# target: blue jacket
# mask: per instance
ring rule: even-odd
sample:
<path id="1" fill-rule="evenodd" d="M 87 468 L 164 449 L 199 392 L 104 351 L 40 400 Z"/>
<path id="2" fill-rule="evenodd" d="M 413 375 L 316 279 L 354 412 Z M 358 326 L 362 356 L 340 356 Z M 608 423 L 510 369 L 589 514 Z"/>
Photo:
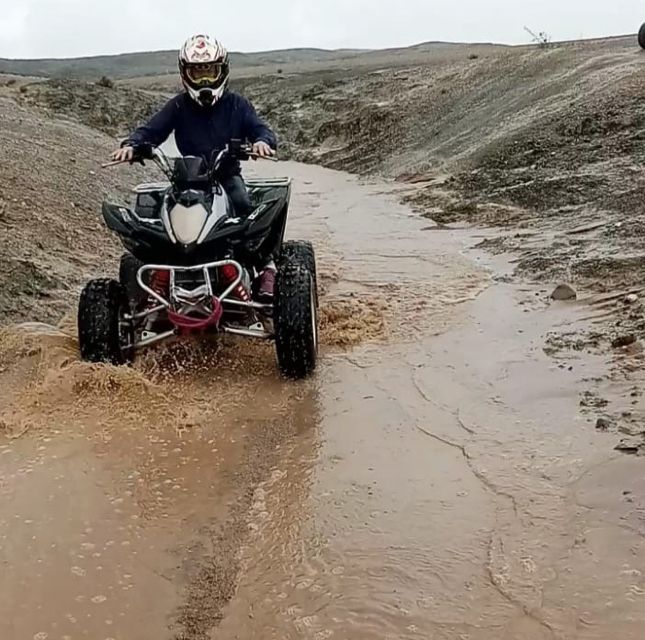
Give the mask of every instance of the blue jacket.
<path id="1" fill-rule="evenodd" d="M 263 141 L 276 150 L 277 142 L 275 134 L 258 116 L 253 106 L 247 99 L 236 93 L 227 91 L 213 107 L 201 107 L 186 93 L 182 93 L 169 100 L 164 107 L 145 124 L 132 133 L 126 143 L 134 145 L 149 144 L 156 147 L 162 144 L 174 131 L 177 148 L 183 156 L 199 156 L 210 159 L 215 152 L 219 152 L 232 140 L 237 139 L 252 143 Z M 221 168 L 221 173 L 228 175 L 240 174 L 240 162 L 231 162 L 226 166 Z"/>

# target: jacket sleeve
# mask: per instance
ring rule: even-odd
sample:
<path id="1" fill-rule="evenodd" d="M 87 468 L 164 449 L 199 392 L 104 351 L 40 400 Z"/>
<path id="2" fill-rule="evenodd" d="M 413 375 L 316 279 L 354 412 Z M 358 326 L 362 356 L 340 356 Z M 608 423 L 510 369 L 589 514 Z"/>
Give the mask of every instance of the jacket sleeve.
<path id="1" fill-rule="evenodd" d="M 253 105 L 248 100 L 244 99 L 242 105 L 244 112 L 244 136 L 252 143 L 263 141 L 275 150 L 278 144 L 276 135 L 258 115 Z"/>
<path id="2" fill-rule="evenodd" d="M 175 128 L 175 120 L 178 107 L 176 99 L 172 99 L 146 123 L 133 132 L 123 144 L 136 145 L 148 144 L 156 147 L 162 144 L 168 138 Z"/>

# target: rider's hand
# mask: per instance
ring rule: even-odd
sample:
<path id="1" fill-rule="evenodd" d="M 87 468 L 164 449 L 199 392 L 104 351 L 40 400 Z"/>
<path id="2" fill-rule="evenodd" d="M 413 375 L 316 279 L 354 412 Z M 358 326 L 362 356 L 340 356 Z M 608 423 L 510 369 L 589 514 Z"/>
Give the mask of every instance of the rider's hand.
<path id="1" fill-rule="evenodd" d="M 271 157 L 275 155 L 275 151 L 270 147 L 270 145 L 263 141 L 259 141 L 254 143 L 252 149 L 253 153 L 262 158 Z"/>
<path id="2" fill-rule="evenodd" d="M 116 162 L 132 162 L 134 157 L 134 148 L 131 146 L 124 146 L 111 154 L 111 159 Z"/>

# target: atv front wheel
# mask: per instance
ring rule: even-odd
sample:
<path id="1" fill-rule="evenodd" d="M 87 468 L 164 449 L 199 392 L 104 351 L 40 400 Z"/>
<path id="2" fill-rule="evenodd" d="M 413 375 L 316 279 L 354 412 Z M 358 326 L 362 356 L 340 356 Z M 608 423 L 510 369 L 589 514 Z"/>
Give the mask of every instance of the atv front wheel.
<path id="1" fill-rule="evenodd" d="M 118 282 L 108 279 L 91 280 L 81 293 L 78 311 L 78 332 L 81 357 L 84 361 L 95 363 L 107 363 L 115 365 L 122 365 L 131 362 L 133 358 L 133 342 L 134 338 L 132 324 L 126 317 L 130 310 L 128 298 L 124 287 Z"/>
<path id="2" fill-rule="evenodd" d="M 146 302 L 147 298 L 146 292 L 142 290 L 138 283 L 137 276 L 140 269 L 144 264 L 130 253 L 124 253 L 121 257 L 119 271 L 119 281 L 124 288 L 132 308 L 136 308 Z"/>
<path id="3" fill-rule="evenodd" d="M 286 260 L 294 258 L 304 263 L 312 274 L 314 287 L 316 294 L 316 306 L 318 307 L 317 269 L 316 263 L 315 252 L 312 243 L 308 241 L 304 241 L 290 240 L 283 243 L 281 250 L 281 260 Z"/>
<path id="4" fill-rule="evenodd" d="M 638 37 L 638 41 L 641 48 L 645 49 L 645 24 L 643 24 L 640 29 Z"/>
<path id="5" fill-rule="evenodd" d="M 276 280 L 274 302 L 274 321 L 278 364 L 282 373 L 288 378 L 301 379 L 311 374 L 316 368 L 318 349 L 318 334 L 317 297 L 314 276 L 310 270 L 305 255 L 293 255 L 279 264 Z"/>

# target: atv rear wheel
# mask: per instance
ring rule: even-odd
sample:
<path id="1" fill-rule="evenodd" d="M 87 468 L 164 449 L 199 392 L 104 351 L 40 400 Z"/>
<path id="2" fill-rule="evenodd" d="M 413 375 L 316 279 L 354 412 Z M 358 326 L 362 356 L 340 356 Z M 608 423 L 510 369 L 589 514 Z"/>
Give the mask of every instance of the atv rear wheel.
<path id="1" fill-rule="evenodd" d="M 134 338 L 132 324 L 126 317 L 129 312 L 129 303 L 125 289 L 120 283 L 109 279 L 91 280 L 81 293 L 78 311 L 78 332 L 81 357 L 84 361 L 95 363 L 107 363 L 115 365 L 122 365 L 131 362 L 134 354 L 132 346 Z"/>
<path id="2" fill-rule="evenodd" d="M 306 256 L 294 255 L 281 261 L 277 271 L 274 302 L 274 318 L 277 358 L 281 372 L 288 378 L 297 379 L 305 378 L 315 370 L 317 361 L 318 347 L 318 333 L 317 300 L 314 276 L 308 266 Z"/>
<path id="3" fill-rule="evenodd" d="M 316 305 L 318 308 L 317 268 L 316 263 L 315 252 L 312 243 L 308 241 L 304 241 L 290 240 L 283 243 L 281 250 L 281 260 L 285 260 L 295 258 L 298 260 L 302 260 L 312 274 L 316 298 Z"/>
<path id="4" fill-rule="evenodd" d="M 645 49 L 645 24 L 643 24 L 640 29 L 638 36 L 638 41 L 641 48 Z"/>
<path id="5" fill-rule="evenodd" d="M 138 283 L 137 278 L 138 273 L 143 263 L 130 253 L 124 253 L 121 257 L 119 271 L 119 281 L 124 288 L 132 308 L 136 308 L 146 302 L 148 296 L 141 288 Z"/>

